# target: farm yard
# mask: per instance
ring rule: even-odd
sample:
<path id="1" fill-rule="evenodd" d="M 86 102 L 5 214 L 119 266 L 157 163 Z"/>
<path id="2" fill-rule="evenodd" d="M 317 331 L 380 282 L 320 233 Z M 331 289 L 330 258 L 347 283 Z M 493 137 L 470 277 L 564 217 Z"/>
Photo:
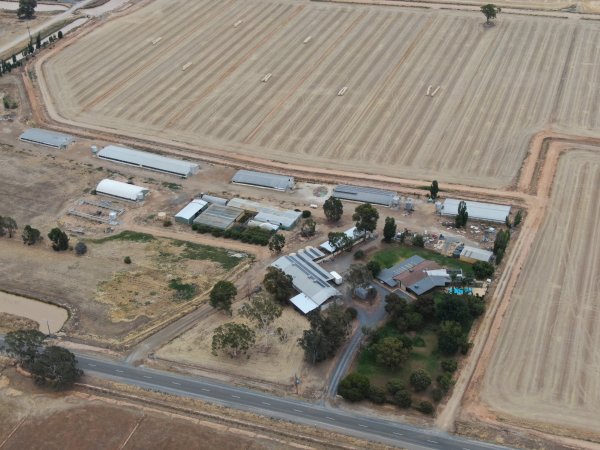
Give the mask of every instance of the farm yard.
<path id="1" fill-rule="evenodd" d="M 600 342 L 600 332 L 597 326 L 599 309 L 598 303 L 600 262 L 600 236 L 597 225 L 600 218 L 600 206 L 597 199 L 598 187 L 600 183 L 600 154 L 596 148 L 582 147 L 568 150 L 560 159 L 548 210 L 548 214 L 521 274 L 484 378 L 481 396 L 485 404 L 505 418 L 514 418 L 521 424 L 551 423 L 556 430 L 565 428 L 574 429 L 576 434 L 597 441 L 600 427 L 600 386 L 598 374 L 599 361 L 597 349 Z"/>
<path id="2" fill-rule="evenodd" d="M 534 134 L 551 126 L 597 134 L 600 120 L 597 84 L 600 55 L 594 45 L 600 28 L 594 23 L 507 15 L 492 28 L 484 29 L 480 13 L 441 11 L 415 11 L 406 9 L 353 5 L 294 2 L 287 0 L 169 2 L 158 0 L 128 15 L 106 23 L 69 45 L 43 63 L 40 88 L 64 122 L 141 138 L 175 142 L 205 151 L 337 169 L 427 179 L 442 175 L 446 181 L 489 187 L 507 186 L 514 182 Z M 577 74 L 585 66 L 592 82 L 582 82 Z M 572 106 L 586 104 L 583 112 Z"/>

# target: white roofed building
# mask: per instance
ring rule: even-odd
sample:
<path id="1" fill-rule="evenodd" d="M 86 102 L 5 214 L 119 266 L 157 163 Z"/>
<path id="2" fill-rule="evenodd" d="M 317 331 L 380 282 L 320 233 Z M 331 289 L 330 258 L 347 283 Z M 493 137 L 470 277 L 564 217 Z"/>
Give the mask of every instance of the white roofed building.
<path id="1" fill-rule="evenodd" d="M 109 145 L 98 152 L 97 157 L 114 162 L 142 168 L 154 171 L 175 175 L 186 178 L 198 172 L 199 168 L 198 164 L 163 156 L 156 154 L 113 145 Z"/>
<path id="2" fill-rule="evenodd" d="M 175 215 L 175 221 L 186 224 L 191 225 L 196 217 L 208 206 L 207 202 L 200 199 L 194 199 L 187 205 Z"/>
<path id="3" fill-rule="evenodd" d="M 471 201 L 465 201 L 467 209 L 468 217 L 470 219 L 495 222 L 504 223 L 511 210 L 511 207 L 507 205 L 494 204 Z M 458 215 L 458 208 L 461 200 L 457 199 L 446 199 L 439 209 L 439 213 L 444 216 L 454 216 Z"/>
<path id="4" fill-rule="evenodd" d="M 331 298 L 341 296 L 341 293 L 330 284 L 333 279 L 333 275 L 325 270 L 313 260 L 320 254 L 316 249 L 309 248 L 281 257 L 271 264 L 292 277 L 294 288 L 300 293 L 289 300 L 305 314 L 318 308 Z"/>
<path id="5" fill-rule="evenodd" d="M 131 184 L 108 179 L 104 179 L 96 186 L 96 194 L 108 196 L 119 199 L 138 202 L 145 200 L 149 193 L 149 189 Z"/>
<path id="6" fill-rule="evenodd" d="M 477 261 L 490 262 L 493 256 L 493 252 L 475 247 L 468 246 L 464 246 L 464 247 L 460 254 L 460 260 L 471 263 L 475 263 Z"/>

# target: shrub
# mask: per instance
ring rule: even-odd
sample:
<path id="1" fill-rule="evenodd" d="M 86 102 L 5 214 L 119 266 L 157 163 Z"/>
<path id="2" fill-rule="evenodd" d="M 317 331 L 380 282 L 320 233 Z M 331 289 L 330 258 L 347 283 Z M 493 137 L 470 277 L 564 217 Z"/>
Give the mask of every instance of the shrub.
<path id="1" fill-rule="evenodd" d="M 357 318 L 358 312 L 355 307 L 347 307 L 345 311 L 346 314 L 350 320 L 353 320 Z"/>
<path id="2" fill-rule="evenodd" d="M 304 219 L 311 217 L 312 214 L 311 211 L 307 210 L 303 210 L 305 211 L 302 211 L 302 218 L 306 218 Z"/>
<path id="3" fill-rule="evenodd" d="M 443 397 L 443 393 L 441 389 L 440 388 L 436 388 L 432 390 L 432 397 L 433 399 L 436 403 L 440 401 Z"/>
<path id="4" fill-rule="evenodd" d="M 355 252 L 353 257 L 358 260 L 363 259 L 365 256 L 365 254 L 363 250 L 359 250 Z"/>
<path id="5" fill-rule="evenodd" d="M 368 393 L 368 399 L 374 403 L 378 404 L 382 404 L 385 403 L 386 399 L 385 390 L 379 387 L 375 386 L 371 386 Z"/>
<path id="6" fill-rule="evenodd" d="M 411 406 L 412 402 L 412 398 L 410 392 L 404 389 L 397 391 L 394 396 L 394 401 L 396 405 L 402 408 L 408 408 Z"/>
<path id="7" fill-rule="evenodd" d="M 172 221 L 169 219 L 165 219 L 163 222 L 163 227 L 168 227 L 172 226 Z"/>
<path id="8" fill-rule="evenodd" d="M 391 380 L 386 383 L 386 389 L 389 394 L 394 395 L 399 391 L 401 390 L 405 390 L 405 386 L 403 382 L 399 380 Z"/>
<path id="9" fill-rule="evenodd" d="M 128 256 L 127 255 L 124 259 L 124 263 L 127 264 L 131 264 L 132 262 L 131 258 Z"/>
<path id="10" fill-rule="evenodd" d="M 439 376 L 438 375 L 437 382 L 440 390 L 444 393 L 445 393 L 449 392 L 455 382 L 452 380 L 452 376 L 450 373 L 446 372 Z"/>
<path id="11" fill-rule="evenodd" d="M 76 244 L 74 249 L 76 254 L 79 255 L 84 255 L 87 251 L 87 247 L 85 243 L 81 241 Z"/>
<path id="12" fill-rule="evenodd" d="M 474 275 L 478 279 L 490 278 L 494 273 L 494 267 L 491 263 L 483 261 L 477 261 L 472 265 Z"/>
<path id="13" fill-rule="evenodd" d="M 428 415 L 433 413 L 434 409 L 433 405 L 430 402 L 426 401 L 421 401 L 416 407 L 417 410 L 423 413 Z"/>
<path id="14" fill-rule="evenodd" d="M 374 260 L 373 260 L 366 264 L 367 269 L 371 272 L 372 276 L 375 277 L 381 272 L 381 266 L 378 261 Z"/>
<path id="15" fill-rule="evenodd" d="M 366 376 L 356 373 L 352 373 L 343 378 L 338 387 L 338 394 L 348 401 L 354 402 L 362 400 L 368 396 L 370 391 L 370 381 Z"/>
<path id="16" fill-rule="evenodd" d="M 63 33 L 60 29 L 58 32 L 58 39 L 62 39 L 63 37 Z"/>
<path id="17" fill-rule="evenodd" d="M 431 383 L 431 378 L 429 374 L 423 369 L 419 369 L 410 375 L 410 383 L 417 392 L 423 391 L 429 387 Z"/>
<path id="18" fill-rule="evenodd" d="M 423 248 L 424 246 L 424 238 L 422 235 L 418 234 L 414 236 L 412 240 L 412 244 L 413 246 Z"/>
<path id="19" fill-rule="evenodd" d="M 441 366 L 442 370 L 446 372 L 453 373 L 457 370 L 458 366 L 458 365 L 457 361 L 453 359 L 448 359 L 450 360 L 444 360 L 441 362 Z"/>

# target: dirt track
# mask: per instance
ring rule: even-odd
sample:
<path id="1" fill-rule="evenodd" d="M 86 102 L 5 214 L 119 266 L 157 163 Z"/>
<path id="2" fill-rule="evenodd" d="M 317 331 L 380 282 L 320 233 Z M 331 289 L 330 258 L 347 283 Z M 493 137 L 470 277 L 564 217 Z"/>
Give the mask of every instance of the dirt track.
<path id="1" fill-rule="evenodd" d="M 599 92 L 570 73 L 589 63 L 595 68 L 600 57 L 595 50 L 597 24 L 563 20 L 506 16 L 496 28 L 484 30 L 478 14 L 442 11 L 413 11 L 396 8 L 293 2 L 287 0 L 215 3 L 204 0 L 185 7 L 178 1 L 164 13 L 165 1 L 158 0 L 132 14 L 109 22 L 67 47 L 44 64 L 41 91 L 61 94 L 52 96 L 57 112 L 69 123 L 129 136 L 197 146 L 202 151 L 257 157 L 326 168 L 422 179 L 441 178 L 449 182 L 495 187 L 514 183 L 532 136 L 554 119 L 565 128 L 597 134 L 600 118 L 595 96 Z M 435 97 L 426 96 L 428 86 L 441 87 Z M 589 105 L 583 113 L 570 108 L 588 101 Z M 117 42 L 129 43 L 116 55 Z M 348 85 L 348 92 L 340 98 L 336 92 Z M 273 75 L 266 84 L 259 80 L 269 72 Z"/>

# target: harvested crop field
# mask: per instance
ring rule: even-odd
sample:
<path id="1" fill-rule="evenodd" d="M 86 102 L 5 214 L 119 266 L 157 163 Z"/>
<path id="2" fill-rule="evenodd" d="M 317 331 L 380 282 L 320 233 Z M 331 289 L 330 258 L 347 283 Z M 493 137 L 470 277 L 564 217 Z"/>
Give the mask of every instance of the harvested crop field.
<path id="1" fill-rule="evenodd" d="M 596 47 L 600 26 L 591 22 L 505 15 L 490 29 L 483 28 L 481 13 L 402 9 L 395 7 L 296 2 L 289 0 L 200 0 L 196 2 L 157 0 L 129 15 L 104 24 L 66 47 L 43 64 L 41 89 L 62 120 L 90 128 L 185 145 L 202 150 L 332 168 L 424 179 L 442 177 L 445 181 L 496 187 L 513 183 L 528 149 L 531 136 L 551 124 L 598 134 L 600 119 L 597 84 L 600 55 Z M 587 64 L 591 65 L 581 81 L 574 73 Z M 586 114 L 571 106 L 587 103 Z M 346 86 L 345 95 L 337 95 Z"/>
<path id="2" fill-rule="evenodd" d="M 517 418 L 520 423 L 549 423 L 557 427 L 567 427 L 595 433 L 595 439 L 599 439 L 600 421 L 600 329 L 597 325 L 600 318 L 600 280 L 598 276 L 600 272 L 600 203 L 597 196 L 600 183 L 600 154 L 597 149 L 571 149 L 560 159 L 546 219 L 518 281 L 489 365 L 486 371 L 482 393 L 483 399 L 494 411 Z"/>

